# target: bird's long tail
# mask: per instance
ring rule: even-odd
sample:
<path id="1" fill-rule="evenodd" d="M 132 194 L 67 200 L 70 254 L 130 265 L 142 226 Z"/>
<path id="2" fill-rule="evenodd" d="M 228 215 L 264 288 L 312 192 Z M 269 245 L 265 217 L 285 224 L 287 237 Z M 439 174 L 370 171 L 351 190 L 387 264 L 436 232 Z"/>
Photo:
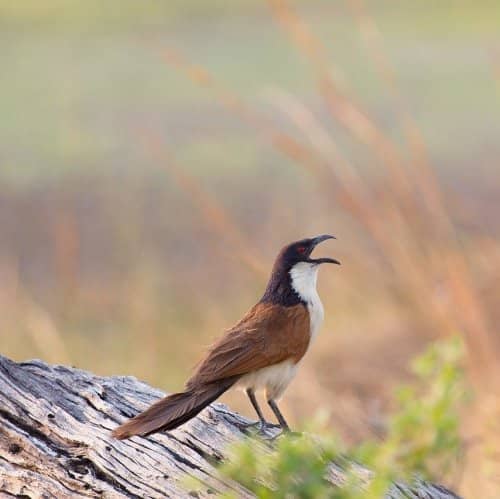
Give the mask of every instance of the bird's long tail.
<path id="1" fill-rule="evenodd" d="M 195 416 L 204 408 L 216 399 L 236 382 L 237 378 L 232 377 L 213 383 L 200 386 L 191 387 L 184 392 L 172 394 L 160 400 L 141 413 L 132 418 L 122 425 L 116 428 L 112 433 L 113 437 L 121 440 L 129 438 L 135 435 L 146 436 L 155 432 L 174 429 L 186 422 Z"/>

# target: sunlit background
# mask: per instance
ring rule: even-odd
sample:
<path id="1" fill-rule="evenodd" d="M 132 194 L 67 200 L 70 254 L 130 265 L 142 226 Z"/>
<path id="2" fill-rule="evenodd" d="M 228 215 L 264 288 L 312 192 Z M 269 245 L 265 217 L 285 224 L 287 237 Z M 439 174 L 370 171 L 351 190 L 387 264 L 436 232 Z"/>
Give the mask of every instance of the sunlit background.
<path id="1" fill-rule="evenodd" d="M 496 1 L 358 0 L 284 2 L 173 0 L 167 2 L 120 0 L 3 0 L 0 5 L 0 353 L 18 360 L 38 357 L 50 362 L 70 364 L 102 374 L 132 374 L 169 392 L 180 388 L 203 351 L 223 329 L 233 324 L 261 296 L 275 253 L 288 241 L 327 232 L 338 237 L 317 251 L 342 260 L 342 267 L 321 269 L 319 286 L 326 312 L 325 325 L 283 401 L 283 410 L 295 426 L 322 410 L 328 412 L 333 427 L 351 442 L 381 430 L 394 387 L 408 378 L 408 361 L 431 340 L 459 332 L 467 345 L 472 384 L 486 386 L 499 352 L 500 290 L 500 3 Z M 487 436 L 475 434 L 499 420 L 496 393 L 486 390 L 471 402 L 464 429 L 473 453 Z M 466 491 L 500 477 L 494 460 L 468 460 L 458 487 Z M 226 396 L 223 401 L 253 417 L 250 406 L 241 394 Z"/>

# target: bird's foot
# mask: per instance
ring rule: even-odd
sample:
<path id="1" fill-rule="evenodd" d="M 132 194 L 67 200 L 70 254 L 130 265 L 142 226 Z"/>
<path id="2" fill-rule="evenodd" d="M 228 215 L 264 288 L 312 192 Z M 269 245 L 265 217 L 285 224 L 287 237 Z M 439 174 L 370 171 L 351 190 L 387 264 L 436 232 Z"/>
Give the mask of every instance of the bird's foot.
<path id="1" fill-rule="evenodd" d="M 256 421 L 245 423 L 239 423 L 239 427 L 243 430 L 253 429 L 257 429 L 258 432 L 264 432 L 268 429 L 277 428 L 279 428 L 279 425 L 274 423 L 269 423 L 265 421 L 262 421 L 258 420 Z"/>
<path id="2" fill-rule="evenodd" d="M 267 440 L 271 440 L 275 438 L 276 434 L 274 430 L 281 427 L 278 425 L 273 423 L 269 423 L 265 421 L 255 421 L 257 422 L 246 423 L 240 426 L 243 431 L 252 435 L 257 436 L 263 439 Z"/>
<path id="3" fill-rule="evenodd" d="M 278 424 L 263 422 L 259 425 L 258 430 L 258 435 L 262 438 L 268 440 L 272 440 L 278 435 L 272 430 L 274 430 L 281 427 Z"/>

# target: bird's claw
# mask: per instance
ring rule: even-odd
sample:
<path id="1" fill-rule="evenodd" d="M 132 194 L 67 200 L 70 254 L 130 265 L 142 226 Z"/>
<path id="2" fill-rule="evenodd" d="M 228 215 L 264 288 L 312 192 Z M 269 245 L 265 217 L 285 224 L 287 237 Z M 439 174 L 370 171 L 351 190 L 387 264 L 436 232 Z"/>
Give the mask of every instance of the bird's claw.
<path id="1" fill-rule="evenodd" d="M 239 427 L 244 430 L 251 428 L 257 428 L 259 432 L 265 432 L 267 429 L 272 428 L 279 428 L 280 426 L 278 424 L 259 421 L 255 421 L 246 423 L 239 423 Z"/>
<path id="2" fill-rule="evenodd" d="M 255 422 L 240 424 L 240 428 L 246 433 L 263 438 L 261 439 L 272 441 L 281 433 L 275 434 L 274 429 L 280 428 L 279 424 L 265 422 L 261 421 L 255 421 Z"/>

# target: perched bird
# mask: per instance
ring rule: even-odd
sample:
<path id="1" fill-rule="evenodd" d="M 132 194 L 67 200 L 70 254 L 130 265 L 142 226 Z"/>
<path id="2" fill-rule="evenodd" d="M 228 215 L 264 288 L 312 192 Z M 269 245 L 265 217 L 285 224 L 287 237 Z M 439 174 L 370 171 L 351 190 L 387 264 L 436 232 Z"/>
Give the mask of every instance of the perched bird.
<path id="1" fill-rule="evenodd" d="M 260 431 L 266 433 L 267 423 L 255 397 L 255 390 L 265 389 L 267 401 L 278 420 L 283 431 L 289 431 L 289 427 L 278 407 L 277 402 L 296 373 L 299 364 L 317 333 L 325 314 L 316 287 L 318 268 L 323 263 L 341 264 L 337 260 L 330 258 L 311 258 L 312 251 L 320 243 L 335 236 L 322 235 L 291 243 L 283 248 L 277 256 L 265 291 L 259 302 L 235 325 L 231 328 L 211 347 L 191 378 L 186 383 L 184 391 L 167 396 L 114 430 L 112 435 L 118 439 L 124 439 L 137 435 L 145 436 L 158 431 L 175 429 L 192 418 L 230 388 L 238 386 L 244 388 L 259 418 Z"/>

